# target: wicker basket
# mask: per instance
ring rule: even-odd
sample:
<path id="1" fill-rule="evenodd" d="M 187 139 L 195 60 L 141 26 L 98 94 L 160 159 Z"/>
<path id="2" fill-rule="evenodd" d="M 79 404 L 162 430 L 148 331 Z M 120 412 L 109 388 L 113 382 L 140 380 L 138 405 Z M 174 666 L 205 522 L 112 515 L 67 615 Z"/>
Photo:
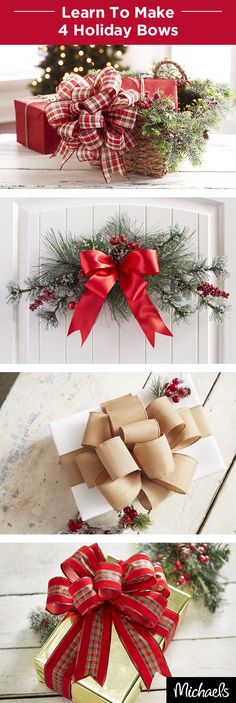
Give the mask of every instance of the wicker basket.
<path id="1" fill-rule="evenodd" d="M 136 144 L 134 148 L 122 156 L 128 173 L 141 174 L 141 175 L 156 178 L 162 178 L 168 171 L 166 160 L 159 152 L 155 141 L 152 136 L 145 136 L 142 134 L 143 118 L 138 115 L 135 126 L 132 132 L 132 136 L 134 137 Z M 154 66 L 153 77 L 158 79 L 161 66 L 168 64 L 174 65 L 178 69 L 180 76 L 177 80 L 178 84 L 182 86 L 188 84 L 188 79 L 183 69 L 175 62 L 165 59 Z"/>

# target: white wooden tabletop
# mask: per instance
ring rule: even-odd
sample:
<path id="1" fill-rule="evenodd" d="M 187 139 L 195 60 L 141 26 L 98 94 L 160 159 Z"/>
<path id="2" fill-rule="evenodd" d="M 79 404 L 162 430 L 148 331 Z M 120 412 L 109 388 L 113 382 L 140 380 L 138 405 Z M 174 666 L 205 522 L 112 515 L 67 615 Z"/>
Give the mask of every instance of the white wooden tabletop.
<path id="1" fill-rule="evenodd" d="M 61 157 L 50 158 L 50 155 L 42 155 L 17 143 L 15 134 L 1 134 L 0 139 L 0 188 L 58 188 L 62 189 L 77 188 L 134 188 L 138 187 L 160 189 L 199 189 L 206 188 L 211 190 L 215 188 L 224 189 L 236 188 L 236 135 L 213 134 L 206 145 L 206 151 L 201 166 L 194 167 L 188 162 L 182 163 L 180 170 L 176 173 L 170 173 L 161 179 L 154 179 L 132 174 L 129 181 L 117 175 L 113 175 L 110 183 L 106 184 L 101 172 L 87 163 L 80 163 L 74 155 L 60 171 Z"/>
<path id="2" fill-rule="evenodd" d="M 74 500 L 58 458 L 48 427 L 50 421 L 98 404 L 105 399 L 135 391 L 148 381 L 148 372 L 138 373 L 34 373 L 30 372 L 19 375 L 0 411 L 1 436 L 0 441 L 0 479 L 2 502 L 0 521 L 0 533 L 20 533 L 55 533 L 66 528 L 68 519 L 75 516 L 76 510 Z M 235 512 L 235 489 L 236 473 L 235 450 L 235 411 L 236 373 L 207 373 L 201 374 L 196 372 L 192 376 L 201 400 L 203 404 L 226 465 L 226 470 L 201 480 L 193 481 L 186 496 L 173 494 L 152 513 L 152 530 L 155 534 L 216 533 L 228 534 L 236 531 Z M 108 525 L 116 520 L 115 513 L 109 513 L 104 517 L 94 520 L 96 524 Z M 179 372 L 175 369 L 172 376 Z"/>
<path id="3" fill-rule="evenodd" d="M 29 628 L 28 618 L 30 610 L 40 606 L 45 607 L 47 583 L 49 578 L 60 574 L 60 563 L 82 545 L 82 540 L 80 544 L 73 542 L 69 544 L 0 544 L 0 617 L 1 621 L 0 644 L 0 698 L 6 697 L 11 702 L 19 700 L 31 703 L 50 703 L 50 699 L 62 701 L 61 697 L 57 697 L 44 685 L 38 683 L 32 662 L 39 645 L 37 637 Z M 213 616 L 208 610 L 198 603 L 191 603 L 182 623 L 167 651 L 166 657 L 173 676 L 235 676 L 236 642 L 236 612 L 235 608 L 236 590 L 236 545 L 231 545 L 231 556 L 229 562 L 221 572 L 228 580 L 223 607 Z M 153 684 L 153 691 L 149 693 L 141 692 L 136 703 L 165 703 L 165 679 L 156 674 Z M 125 559 L 137 550 L 134 545 L 101 544 L 100 545 L 105 554 L 112 554 L 116 557 Z"/>

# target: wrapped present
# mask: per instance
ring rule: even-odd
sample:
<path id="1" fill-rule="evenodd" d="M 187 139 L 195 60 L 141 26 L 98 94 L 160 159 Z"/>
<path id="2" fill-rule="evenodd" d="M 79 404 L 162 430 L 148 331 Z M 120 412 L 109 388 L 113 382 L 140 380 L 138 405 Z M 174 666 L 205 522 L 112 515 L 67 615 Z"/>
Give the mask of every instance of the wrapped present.
<path id="1" fill-rule="evenodd" d="M 166 397 L 154 398 L 150 389 L 146 388 L 135 395 L 128 395 L 105 402 L 100 407 L 90 409 L 51 423 L 51 430 L 63 466 L 76 501 L 77 506 L 83 520 L 89 519 L 111 510 L 120 510 L 137 499 L 145 509 L 150 510 L 156 507 L 172 493 L 186 494 L 192 480 L 200 479 L 224 469 L 225 465 L 209 426 L 204 408 L 202 407 L 191 378 L 187 374 L 184 378 L 184 383 L 190 387 L 191 395 L 180 400 L 178 408 Z"/>
<path id="2" fill-rule="evenodd" d="M 16 132 L 17 142 L 24 145 L 29 148 L 43 154 L 53 154 L 60 141 L 56 131 L 53 128 L 48 122 L 46 115 L 46 108 L 47 104 L 55 99 L 55 96 L 41 96 L 39 97 L 22 99 L 14 101 L 16 117 Z"/>
<path id="3" fill-rule="evenodd" d="M 125 561 L 107 562 L 98 545 L 81 548 L 61 565 L 64 576 L 53 578 L 49 581 L 47 603 L 47 610 L 52 613 L 64 614 L 64 618 L 43 646 L 34 661 L 39 681 L 44 683 L 57 694 L 62 695 L 76 703 L 97 703 L 104 701 L 111 703 L 131 703 L 138 695 L 141 679 L 149 690 L 156 671 L 165 676 L 171 676 L 164 654 L 172 639 L 191 597 L 180 590 L 168 586 L 160 564 L 153 565 L 149 557 L 144 554 L 136 554 Z"/>
<path id="4" fill-rule="evenodd" d="M 177 80 L 170 78 L 163 79 L 152 76 L 146 76 L 139 78 L 128 76 L 124 76 L 122 79 L 122 86 L 125 90 L 134 89 L 138 90 L 141 96 L 146 95 L 152 98 L 158 94 L 163 96 L 168 97 L 172 100 L 175 106 L 176 112 L 178 109 L 178 101 Z"/>

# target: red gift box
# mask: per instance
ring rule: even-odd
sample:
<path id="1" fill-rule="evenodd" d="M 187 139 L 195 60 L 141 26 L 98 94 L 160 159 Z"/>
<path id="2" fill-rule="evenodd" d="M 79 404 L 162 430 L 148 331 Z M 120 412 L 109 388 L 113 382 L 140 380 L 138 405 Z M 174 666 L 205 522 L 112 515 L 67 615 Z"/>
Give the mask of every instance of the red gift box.
<path id="1" fill-rule="evenodd" d="M 122 86 L 125 90 L 132 89 L 138 89 L 142 94 L 142 87 L 141 83 L 144 82 L 144 90 L 148 93 L 150 97 L 154 97 L 155 93 L 158 91 L 163 94 L 167 97 L 171 98 L 174 102 L 176 111 L 178 110 L 178 102 L 177 81 L 174 79 L 162 79 L 151 77 L 140 78 L 125 76 L 122 80 Z"/>
<path id="2" fill-rule="evenodd" d="M 56 130 L 48 123 L 45 111 L 46 106 L 52 98 L 50 95 L 44 98 L 40 98 L 17 100 L 14 101 L 16 117 L 16 133 L 17 141 L 31 149 L 43 154 L 52 154 L 56 149 L 60 140 Z"/>

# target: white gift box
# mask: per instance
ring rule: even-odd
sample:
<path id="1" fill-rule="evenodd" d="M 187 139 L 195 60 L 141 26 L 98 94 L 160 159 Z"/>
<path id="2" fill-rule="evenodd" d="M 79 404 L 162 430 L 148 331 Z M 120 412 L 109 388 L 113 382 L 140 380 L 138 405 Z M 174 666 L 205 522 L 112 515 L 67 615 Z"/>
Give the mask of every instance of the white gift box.
<path id="1" fill-rule="evenodd" d="M 62 456 L 70 452 L 78 450 L 81 446 L 82 439 L 89 416 L 90 411 L 101 411 L 101 407 L 92 407 L 85 411 L 79 412 L 61 419 L 55 421 L 50 424 L 51 431 L 58 454 Z M 219 472 L 226 468 L 215 438 L 210 436 L 199 440 L 194 444 L 184 449 L 178 450 L 179 453 L 190 455 L 199 462 L 192 481 L 206 478 L 206 477 Z M 88 488 L 85 483 L 77 485 L 71 487 L 78 510 L 83 520 L 88 520 L 111 511 L 111 506 L 102 495 L 97 488 Z M 175 409 L 183 407 L 192 407 L 202 405 L 190 375 L 186 374 L 181 376 L 184 386 L 191 387 L 191 395 L 181 399 Z M 146 408 L 154 397 L 149 387 L 136 391 L 136 393 Z M 102 402 L 107 399 L 101 399 Z M 169 374 L 164 377 L 169 377 Z"/>

